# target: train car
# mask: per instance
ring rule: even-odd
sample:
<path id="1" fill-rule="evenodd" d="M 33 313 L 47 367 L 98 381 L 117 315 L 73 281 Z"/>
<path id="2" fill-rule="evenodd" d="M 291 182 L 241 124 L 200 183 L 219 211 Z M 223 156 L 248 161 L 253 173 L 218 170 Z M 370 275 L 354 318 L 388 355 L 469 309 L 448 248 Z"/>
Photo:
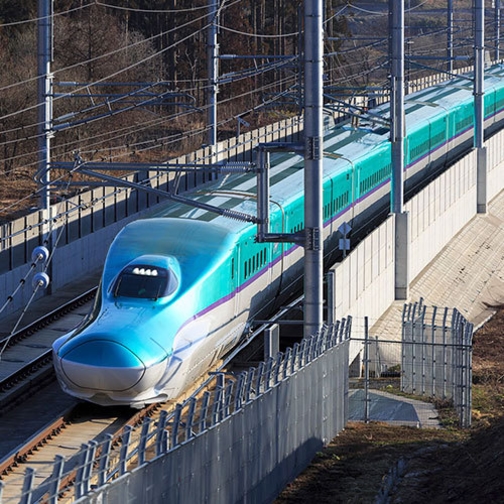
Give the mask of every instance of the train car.
<path id="1" fill-rule="evenodd" d="M 215 361 L 235 345 L 246 328 L 254 319 L 268 316 L 276 306 L 300 287 L 303 273 L 303 248 L 293 243 L 256 243 L 257 226 L 182 204 L 167 204 L 162 211 L 127 225 L 116 237 L 109 250 L 93 309 L 80 326 L 53 343 L 54 367 L 62 389 L 75 397 L 102 405 L 122 404 L 137 407 L 174 398 L 184 391 Z M 391 169 L 391 148 L 387 123 L 390 117 L 389 104 L 384 104 L 361 116 L 358 126 L 348 120 L 325 131 L 323 176 L 324 257 L 329 265 L 337 258 L 338 228 L 344 221 L 351 225 L 354 235 L 364 234 L 388 213 Z M 412 194 L 472 147 L 474 112 L 472 86 L 465 76 L 406 96 L 405 181 L 406 194 Z M 304 159 L 297 152 L 272 153 L 270 173 L 270 231 L 281 233 L 293 233 L 304 229 L 303 173 Z M 256 177 L 252 174 L 226 175 L 226 177 L 191 194 L 194 200 L 252 215 L 257 213 Z M 485 80 L 485 127 L 488 134 L 501 127 L 504 116 L 504 87 L 502 66 L 488 70 Z"/>

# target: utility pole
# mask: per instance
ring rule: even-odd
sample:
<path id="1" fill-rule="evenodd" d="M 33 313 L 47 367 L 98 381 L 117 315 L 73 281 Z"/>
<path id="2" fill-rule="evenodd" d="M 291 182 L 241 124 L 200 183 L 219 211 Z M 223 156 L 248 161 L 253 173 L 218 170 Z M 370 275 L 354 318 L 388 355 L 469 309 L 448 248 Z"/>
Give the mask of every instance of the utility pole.
<path id="1" fill-rule="evenodd" d="M 305 0 L 304 5 L 305 40 L 304 45 L 305 100 L 304 105 L 304 141 L 305 145 L 304 160 L 305 221 L 305 252 L 304 291 L 305 295 L 304 308 L 304 337 L 315 334 L 322 328 L 323 320 L 323 226 L 322 203 L 323 132 L 323 40 L 322 19 L 323 13 L 322 0 Z"/>

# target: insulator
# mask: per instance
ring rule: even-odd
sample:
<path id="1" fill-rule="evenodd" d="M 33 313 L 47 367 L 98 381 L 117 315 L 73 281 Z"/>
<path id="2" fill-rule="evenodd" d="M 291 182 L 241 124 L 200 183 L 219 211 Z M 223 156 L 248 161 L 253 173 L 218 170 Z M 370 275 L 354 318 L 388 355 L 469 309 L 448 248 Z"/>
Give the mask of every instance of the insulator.
<path id="1" fill-rule="evenodd" d="M 50 283 L 50 279 L 48 275 L 44 272 L 39 272 L 34 275 L 32 282 L 32 287 L 35 288 L 41 288 L 46 289 Z"/>
<path id="2" fill-rule="evenodd" d="M 235 162 L 228 162 L 220 168 L 221 172 L 225 173 L 229 172 L 230 173 L 244 173 L 254 171 L 255 167 L 255 163 Z"/>
<path id="3" fill-rule="evenodd" d="M 36 263 L 37 262 L 41 261 L 46 262 L 49 257 L 49 253 L 48 249 L 44 246 L 37 246 L 32 252 L 32 262 Z"/>

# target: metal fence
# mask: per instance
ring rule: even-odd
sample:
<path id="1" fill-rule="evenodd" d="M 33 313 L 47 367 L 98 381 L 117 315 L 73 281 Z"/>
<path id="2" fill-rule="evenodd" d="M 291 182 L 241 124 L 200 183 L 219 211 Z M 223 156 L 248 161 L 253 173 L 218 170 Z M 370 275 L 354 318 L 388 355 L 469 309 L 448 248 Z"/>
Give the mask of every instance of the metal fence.
<path id="1" fill-rule="evenodd" d="M 367 390 L 378 389 L 392 392 L 398 390 L 403 393 L 429 400 L 447 401 L 452 404 L 459 418 L 459 422 L 462 427 L 469 427 L 471 423 L 472 381 L 472 344 L 473 326 L 455 309 L 432 307 L 425 306 L 422 299 L 418 303 L 404 304 L 402 316 L 402 336 L 400 341 L 389 340 L 381 336 L 370 336 L 366 330 L 366 336 L 359 340 L 364 342 L 364 353 L 362 361 L 361 378 L 354 381 L 356 387 L 365 389 L 366 393 L 363 398 L 367 405 L 370 400 Z"/>
<path id="2" fill-rule="evenodd" d="M 221 504 L 241 502 L 269 503 L 308 465 L 316 453 L 345 427 L 348 416 L 348 350 L 351 328 L 350 317 L 322 331 L 319 335 L 308 338 L 254 368 L 234 375 L 217 375 L 217 385 L 197 399 L 193 397 L 176 407 L 173 413 L 163 412 L 156 422 L 147 420 L 138 428 L 126 430 L 119 447 L 112 447 L 110 436 L 100 443 L 91 440 L 72 461 L 59 456 L 53 466 L 52 477 L 37 485 L 37 470 L 32 468 L 26 471 L 20 502 L 49 502 L 57 504 L 62 482 L 67 480 L 69 467 L 77 476 L 73 486 L 74 498 L 78 503 L 190 503 L 203 502 Z"/>
<path id="3" fill-rule="evenodd" d="M 472 379 L 472 344 L 473 326 L 455 309 L 426 307 L 420 299 L 419 303 L 405 305 L 403 310 L 401 391 L 408 393 L 452 401 L 463 427 L 469 427 L 471 423 Z"/>

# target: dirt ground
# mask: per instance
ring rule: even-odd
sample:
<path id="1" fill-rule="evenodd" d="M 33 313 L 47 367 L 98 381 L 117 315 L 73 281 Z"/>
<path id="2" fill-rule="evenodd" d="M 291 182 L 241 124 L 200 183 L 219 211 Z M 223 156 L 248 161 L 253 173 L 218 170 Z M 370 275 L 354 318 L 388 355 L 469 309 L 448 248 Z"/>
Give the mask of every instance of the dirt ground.
<path id="1" fill-rule="evenodd" d="M 500 306 L 493 318 L 475 334 L 473 352 L 473 396 L 472 427 L 466 430 L 458 428 L 453 412 L 448 405 L 437 404 L 444 429 L 421 429 L 389 426 L 383 423 L 349 423 L 346 429 L 315 457 L 310 466 L 282 492 L 274 504 L 314 503 L 373 503 L 386 482 L 389 470 L 399 467 L 404 468 L 399 484 L 390 491 L 390 504 L 483 503 L 504 503 L 504 307 Z"/>

